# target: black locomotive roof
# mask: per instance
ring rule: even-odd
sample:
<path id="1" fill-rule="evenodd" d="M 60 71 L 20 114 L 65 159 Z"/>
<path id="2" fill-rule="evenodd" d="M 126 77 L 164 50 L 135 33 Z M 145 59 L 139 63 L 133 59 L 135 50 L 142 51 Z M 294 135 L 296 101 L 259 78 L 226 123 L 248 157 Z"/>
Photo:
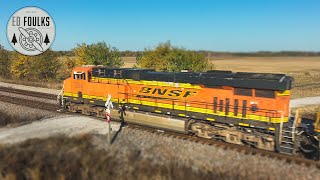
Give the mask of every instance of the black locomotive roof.
<path id="1" fill-rule="evenodd" d="M 262 73 L 237 72 L 227 71 L 220 71 L 216 70 L 205 72 L 157 72 L 152 69 L 145 69 L 123 68 L 118 68 L 94 67 L 92 70 L 92 76 L 96 77 L 107 78 L 111 78 L 142 80 L 148 80 L 181 83 L 202 84 L 206 86 L 229 86 L 243 88 L 268 89 L 266 90 L 288 90 L 292 89 L 293 83 L 293 78 L 284 74 Z"/>

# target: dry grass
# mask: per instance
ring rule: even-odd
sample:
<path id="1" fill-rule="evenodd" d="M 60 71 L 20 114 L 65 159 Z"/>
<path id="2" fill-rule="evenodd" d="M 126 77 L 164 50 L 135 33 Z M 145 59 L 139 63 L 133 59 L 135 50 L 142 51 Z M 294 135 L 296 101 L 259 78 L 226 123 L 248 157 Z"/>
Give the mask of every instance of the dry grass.
<path id="1" fill-rule="evenodd" d="M 0 77 L 0 82 L 10 83 L 15 84 L 25 85 L 28 86 L 39 87 L 53 89 L 60 89 L 58 90 L 62 89 L 62 83 L 46 82 L 44 82 L 40 81 L 36 82 L 25 80 L 8 79 L 7 79 Z"/>
<path id="2" fill-rule="evenodd" d="M 310 105 L 306 106 L 297 108 L 292 108 L 292 113 L 295 113 L 298 108 L 299 110 L 300 115 L 304 118 L 313 119 L 315 119 L 315 114 L 316 112 L 320 112 L 320 105 Z"/>
<path id="3" fill-rule="evenodd" d="M 320 172 L 314 167 L 309 167 L 293 164 L 278 160 L 260 156 L 247 154 L 217 147 L 204 145 L 187 141 L 165 137 L 135 130 L 123 129 L 112 146 L 109 145 L 105 136 L 99 135 L 86 135 L 76 138 L 68 138 L 63 136 L 46 139 L 36 139 L 27 141 L 23 143 L 5 147 L 0 147 L 0 179 L 15 177 L 18 179 L 56 179 L 60 178 L 65 179 L 314 179 L 320 176 Z"/>

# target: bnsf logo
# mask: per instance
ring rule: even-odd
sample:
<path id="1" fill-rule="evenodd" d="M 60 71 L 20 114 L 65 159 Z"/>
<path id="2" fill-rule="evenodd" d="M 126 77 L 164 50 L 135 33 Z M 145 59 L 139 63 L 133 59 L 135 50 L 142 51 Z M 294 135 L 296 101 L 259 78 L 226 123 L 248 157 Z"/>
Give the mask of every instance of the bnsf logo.
<path id="1" fill-rule="evenodd" d="M 197 92 L 198 91 L 188 90 L 175 89 L 161 88 L 157 87 L 157 88 L 146 87 L 142 87 L 140 91 L 139 92 L 144 94 L 153 95 L 165 96 L 174 97 L 187 98 L 196 94 Z"/>

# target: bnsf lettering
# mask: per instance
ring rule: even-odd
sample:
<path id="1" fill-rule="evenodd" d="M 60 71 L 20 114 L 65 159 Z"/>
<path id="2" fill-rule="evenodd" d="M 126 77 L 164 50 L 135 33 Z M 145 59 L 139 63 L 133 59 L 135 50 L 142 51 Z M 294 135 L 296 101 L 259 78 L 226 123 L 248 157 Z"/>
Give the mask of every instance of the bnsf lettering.
<path id="1" fill-rule="evenodd" d="M 157 88 L 155 88 L 152 93 L 152 94 L 165 95 L 167 91 L 167 89 L 162 89 L 164 90 Z"/>
<path id="2" fill-rule="evenodd" d="M 182 91 L 180 90 L 171 90 L 169 94 L 168 95 L 168 96 L 172 96 L 177 97 L 181 95 Z"/>
<path id="3" fill-rule="evenodd" d="M 191 90 L 186 90 L 174 89 L 160 88 L 142 87 L 139 92 L 145 94 L 154 95 L 163 96 L 176 97 L 180 97 L 187 98 L 196 94 L 198 92 Z"/>
<path id="4" fill-rule="evenodd" d="M 140 93 L 150 93 L 150 92 L 152 89 L 153 88 L 143 87 L 140 91 Z"/>

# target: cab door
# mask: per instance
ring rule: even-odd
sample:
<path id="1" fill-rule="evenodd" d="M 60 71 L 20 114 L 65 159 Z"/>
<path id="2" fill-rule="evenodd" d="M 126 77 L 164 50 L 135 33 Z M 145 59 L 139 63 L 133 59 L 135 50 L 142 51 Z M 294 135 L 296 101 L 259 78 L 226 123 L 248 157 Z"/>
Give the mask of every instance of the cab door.
<path id="1" fill-rule="evenodd" d="M 73 94 L 79 98 L 83 98 L 83 94 L 86 94 L 82 91 L 84 91 L 84 88 L 85 84 L 87 81 L 86 73 L 84 72 L 80 72 L 74 71 L 73 73 L 72 88 Z"/>

